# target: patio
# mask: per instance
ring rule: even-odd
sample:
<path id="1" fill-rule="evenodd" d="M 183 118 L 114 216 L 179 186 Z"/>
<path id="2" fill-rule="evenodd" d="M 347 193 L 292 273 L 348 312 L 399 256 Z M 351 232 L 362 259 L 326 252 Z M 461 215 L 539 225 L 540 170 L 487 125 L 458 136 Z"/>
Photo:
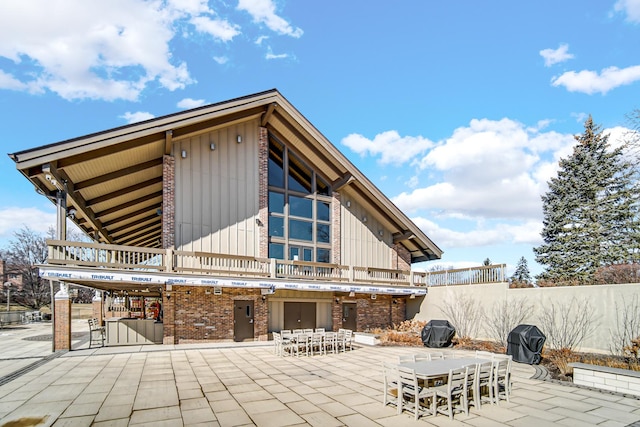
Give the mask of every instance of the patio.
<path id="1" fill-rule="evenodd" d="M 352 352 L 300 358 L 283 358 L 274 354 L 272 342 L 88 348 L 88 340 L 75 340 L 73 346 L 83 348 L 62 354 L 0 386 L 0 425 L 22 418 L 41 419 L 44 426 L 131 426 L 135 425 L 196 426 L 230 426 L 247 425 L 270 426 L 301 425 L 333 426 L 402 425 L 518 426 L 585 425 L 630 426 L 640 421 L 640 400 L 556 383 L 531 379 L 535 372 L 535 367 L 513 363 L 514 386 L 510 403 L 503 402 L 498 406 L 485 405 L 468 416 L 457 414 L 452 422 L 445 416 L 423 418 L 416 422 L 410 414 L 397 415 L 395 408 L 382 405 L 382 361 L 397 361 L 399 356 L 416 353 L 416 347 L 357 346 Z M 5 376 L 9 364 L 18 357 L 11 349 L 21 342 L 26 343 L 34 358 L 43 358 L 50 343 L 22 340 L 29 330 L 3 336 L 0 356 Z M 72 326 L 76 332 L 83 323 Z"/>

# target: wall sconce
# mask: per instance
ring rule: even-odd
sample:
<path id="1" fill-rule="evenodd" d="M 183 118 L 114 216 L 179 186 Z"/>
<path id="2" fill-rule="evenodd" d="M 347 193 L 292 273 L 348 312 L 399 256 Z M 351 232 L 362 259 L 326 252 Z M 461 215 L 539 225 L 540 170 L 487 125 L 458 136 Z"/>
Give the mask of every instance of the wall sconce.
<path id="1" fill-rule="evenodd" d="M 399 303 L 398 302 L 396 299 L 395 299 L 393 299 L 392 302 L 394 305 Z"/>
<path id="2" fill-rule="evenodd" d="M 190 289 L 189 291 L 188 289 L 185 293 L 187 294 L 185 295 L 190 295 L 191 293 Z"/>
<path id="3" fill-rule="evenodd" d="M 170 293 L 166 293 L 166 299 L 169 300 L 170 300 L 171 296 Z"/>
<path id="4" fill-rule="evenodd" d="M 347 201 L 346 204 L 347 208 L 350 208 L 351 206 L 351 201 Z"/>
<path id="5" fill-rule="evenodd" d="M 242 137 L 241 135 L 237 135 L 237 143 L 241 143 L 242 141 Z"/>
<path id="6" fill-rule="evenodd" d="M 378 233 L 381 237 L 382 236 L 384 235 L 384 231 L 383 230 L 379 230 Z"/>
<path id="7" fill-rule="evenodd" d="M 416 295 L 415 297 L 415 294 L 411 294 L 410 297 L 410 299 L 415 299 Z"/>
<path id="8" fill-rule="evenodd" d="M 349 294 L 349 297 L 355 297 L 355 292 L 351 291 Z"/>
<path id="9" fill-rule="evenodd" d="M 336 304 L 339 304 L 340 303 L 340 299 L 338 298 L 336 298 L 335 301 Z"/>
<path id="10" fill-rule="evenodd" d="M 183 158 L 187 158 L 187 151 L 183 149 L 182 151 L 181 149 L 181 157 Z"/>
<path id="11" fill-rule="evenodd" d="M 163 212 L 161 208 L 158 208 L 156 211 L 157 216 L 161 216 Z"/>
<path id="12" fill-rule="evenodd" d="M 372 294 L 371 297 L 372 301 L 373 300 L 377 299 L 377 295 L 376 294 Z"/>
<path id="13" fill-rule="evenodd" d="M 257 226 L 261 226 L 263 225 L 262 221 L 258 218 L 257 217 L 255 221 Z"/>
<path id="14" fill-rule="evenodd" d="M 264 295 L 263 294 L 261 298 L 264 303 L 266 300 L 266 296 Z"/>
<path id="15" fill-rule="evenodd" d="M 367 221 L 367 217 L 365 216 L 363 216 L 362 220 L 365 224 Z"/>
<path id="16" fill-rule="evenodd" d="M 213 151 L 214 151 L 216 147 L 215 144 L 216 143 L 210 143 L 210 150 Z"/>

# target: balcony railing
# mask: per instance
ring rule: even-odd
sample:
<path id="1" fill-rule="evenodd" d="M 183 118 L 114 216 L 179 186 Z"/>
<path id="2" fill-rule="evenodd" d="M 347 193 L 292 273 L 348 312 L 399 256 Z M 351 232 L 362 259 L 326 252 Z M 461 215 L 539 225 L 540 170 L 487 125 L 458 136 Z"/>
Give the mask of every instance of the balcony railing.
<path id="1" fill-rule="evenodd" d="M 328 282 L 371 283 L 401 286 L 435 286 L 497 283 L 505 281 L 505 264 L 428 272 L 386 269 L 300 261 L 291 261 L 252 257 L 201 252 L 180 251 L 169 249 L 154 249 L 126 246 L 52 240 L 48 240 L 48 265 L 58 265 L 123 270 L 223 276 L 238 276 L 283 278 L 307 280 L 320 280 Z"/>

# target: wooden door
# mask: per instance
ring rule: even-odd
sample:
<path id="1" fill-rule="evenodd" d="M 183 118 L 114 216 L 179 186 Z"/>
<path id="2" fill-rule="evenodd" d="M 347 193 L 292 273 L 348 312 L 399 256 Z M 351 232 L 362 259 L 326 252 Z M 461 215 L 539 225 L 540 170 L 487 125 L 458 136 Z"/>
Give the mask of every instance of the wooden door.
<path id="1" fill-rule="evenodd" d="M 316 303 L 312 302 L 284 302 L 284 329 L 295 329 L 316 328 Z"/>
<path id="2" fill-rule="evenodd" d="M 236 300 L 234 303 L 234 341 L 239 342 L 247 340 L 254 340 L 254 302 L 251 300 Z"/>
<path id="3" fill-rule="evenodd" d="M 357 307 L 356 303 L 342 303 L 342 328 L 346 329 L 350 329 L 356 332 L 357 324 Z"/>

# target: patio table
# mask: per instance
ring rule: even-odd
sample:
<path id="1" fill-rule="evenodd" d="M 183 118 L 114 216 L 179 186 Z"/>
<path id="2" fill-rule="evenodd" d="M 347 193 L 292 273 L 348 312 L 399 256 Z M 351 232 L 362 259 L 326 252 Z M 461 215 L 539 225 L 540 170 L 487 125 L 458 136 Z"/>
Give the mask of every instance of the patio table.
<path id="1" fill-rule="evenodd" d="M 476 358 L 453 358 L 451 359 L 426 360 L 415 362 L 404 362 L 397 364 L 399 366 L 415 370 L 417 376 L 423 379 L 433 379 L 447 376 L 449 374 L 449 370 L 469 366 L 474 366 L 481 363 L 490 362 L 490 359 Z"/>

